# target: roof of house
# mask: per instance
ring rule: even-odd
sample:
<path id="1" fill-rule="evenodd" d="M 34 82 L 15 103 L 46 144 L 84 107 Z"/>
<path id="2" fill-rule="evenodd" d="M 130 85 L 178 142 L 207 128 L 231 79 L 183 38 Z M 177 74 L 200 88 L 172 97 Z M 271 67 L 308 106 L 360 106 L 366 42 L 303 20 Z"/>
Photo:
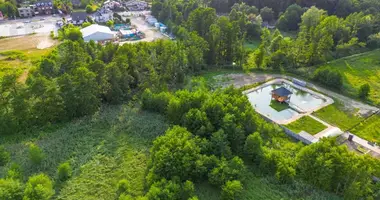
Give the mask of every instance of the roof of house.
<path id="1" fill-rule="evenodd" d="M 81 3 L 81 1 L 79 0 L 71 0 L 71 3 L 74 5 L 80 5 Z"/>
<path id="2" fill-rule="evenodd" d="M 102 26 L 97 24 L 93 24 L 80 30 L 82 33 L 83 37 L 86 37 L 93 34 L 98 32 L 110 34 L 114 34 L 110 29 L 110 28 L 106 26 Z"/>
<path id="3" fill-rule="evenodd" d="M 82 21 L 86 20 L 87 16 L 87 13 L 85 12 L 73 12 L 71 15 L 72 20 L 75 21 L 84 20 Z"/>
<path id="4" fill-rule="evenodd" d="M 293 93 L 284 87 L 282 87 L 272 90 L 272 93 L 274 93 L 280 96 L 287 96 L 291 94 L 293 94 Z"/>

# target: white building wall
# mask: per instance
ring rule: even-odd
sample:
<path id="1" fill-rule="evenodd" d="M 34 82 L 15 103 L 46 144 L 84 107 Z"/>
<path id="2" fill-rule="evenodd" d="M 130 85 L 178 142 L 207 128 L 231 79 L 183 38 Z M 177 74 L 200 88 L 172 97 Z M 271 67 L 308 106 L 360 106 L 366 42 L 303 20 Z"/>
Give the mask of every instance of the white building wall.
<path id="1" fill-rule="evenodd" d="M 87 42 L 91 40 L 97 41 L 110 40 L 114 38 L 114 34 L 100 32 L 96 32 L 96 33 L 89 35 L 88 36 L 83 38 L 85 42 L 86 41 Z"/>

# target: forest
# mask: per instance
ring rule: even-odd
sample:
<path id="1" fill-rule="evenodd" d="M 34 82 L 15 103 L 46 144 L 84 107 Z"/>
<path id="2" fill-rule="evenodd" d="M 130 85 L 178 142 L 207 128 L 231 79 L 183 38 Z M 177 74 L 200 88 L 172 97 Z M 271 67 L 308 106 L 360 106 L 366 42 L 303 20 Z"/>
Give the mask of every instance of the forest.
<path id="1" fill-rule="evenodd" d="M 214 68 L 239 68 L 246 71 L 257 70 L 300 74 L 300 69 L 309 69 L 332 60 L 376 49 L 380 44 L 380 2 L 373 0 L 300 1 L 248 0 L 244 2 L 226 1 L 170 1 L 152 0 L 152 14 L 165 23 L 176 37 L 175 41 L 165 40 L 120 45 L 109 43 L 103 45 L 84 41 L 77 27 L 68 26 L 60 31 L 61 43 L 35 62 L 29 72 L 25 82 L 19 82 L 19 73 L 9 72 L 0 75 L 0 199 L 15 200 L 82 199 L 117 199 L 121 200 L 138 199 L 261 199 L 380 199 L 380 184 L 375 178 L 380 176 L 380 161 L 367 155 L 359 155 L 338 144 L 334 138 L 327 138 L 317 143 L 307 146 L 288 137 L 279 126 L 266 121 L 255 111 L 242 90 L 233 87 L 210 89 L 203 79 L 194 77 Z M 313 71 L 311 79 L 337 91 L 343 88 L 344 81 L 340 71 L 323 68 Z M 263 178 L 268 179 L 273 190 L 259 197 L 259 190 L 252 189 L 251 183 Z M 22 60 L 22 53 L 15 51 L 0 54 L 8 60 Z M 261 42 L 257 49 L 246 49 L 243 43 L 257 39 Z M 213 197 L 207 196 L 216 193 Z"/>

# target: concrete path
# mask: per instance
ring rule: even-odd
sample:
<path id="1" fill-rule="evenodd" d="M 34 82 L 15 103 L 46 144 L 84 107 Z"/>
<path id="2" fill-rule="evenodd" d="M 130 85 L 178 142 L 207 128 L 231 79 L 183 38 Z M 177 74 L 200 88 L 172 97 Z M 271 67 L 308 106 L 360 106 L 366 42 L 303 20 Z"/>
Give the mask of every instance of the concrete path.
<path id="1" fill-rule="evenodd" d="M 368 141 L 361 138 L 351 133 L 347 132 L 345 132 L 345 133 L 341 135 L 346 139 L 348 139 L 349 135 L 354 135 L 353 139 L 353 143 L 354 142 L 374 152 L 380 155 L 380 150 L 379 146 L 373 146 L 368 143 Z"/>

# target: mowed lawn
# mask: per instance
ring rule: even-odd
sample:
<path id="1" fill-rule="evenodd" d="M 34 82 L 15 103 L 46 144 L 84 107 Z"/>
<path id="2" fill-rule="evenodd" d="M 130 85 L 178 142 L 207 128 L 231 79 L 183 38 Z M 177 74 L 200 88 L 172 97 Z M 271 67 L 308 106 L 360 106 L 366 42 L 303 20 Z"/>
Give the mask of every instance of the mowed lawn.
<path id="1" fill-rule="evenodd" d="M 321 109 L 314 113 L 314 115 L 321 119 L 330 124 L 338 127 L 344 131 L 345 131 L 351 128 L 363 120 L 365 119 L 357 115 L 355 115 L 353 111 L 349 111 L 344 108 L 344 104 L 343 106 L 339 101 L 335 100 L 335 103 L 332 104 Z"/>
<path id="2" fill-rule="evenodd" d="M 380 144 L 380 115 L 374 115 L 372 116 L 363 122 L 358 125 L 358 126 L 354 128 L 349 132 L 351 132 L 358 136 L 371 142 L 375 142 L 379 144 Z"/>
<path id="3" fill-rule="evenodd" d="M 314 135 L 322 131 L 326 128 L 327 128 L 325 125 L 319 122 L 308 116 L 305 116 L 289 124 L 285 125 L 286 127 L 296 133 L 298 133 L 302 131 L 306 131 L 308 133 L 312 135 Z"/>
<path id="4" fill-rule="evenodd" d="M 344 80 L 343 92 L 351 96 L 357 96 L 360 86 L 366 83 L 370 85 L 371 89 L 369 97 L 369 100 L 375 104 L 380 105 L 380 50 L 375 50 L 370 52 L 369 52 L 344 58 L 329 62 L 319 67 L 320 68 L 325 69 L 325 68 L 338 71 L 344 76 Z"/>

